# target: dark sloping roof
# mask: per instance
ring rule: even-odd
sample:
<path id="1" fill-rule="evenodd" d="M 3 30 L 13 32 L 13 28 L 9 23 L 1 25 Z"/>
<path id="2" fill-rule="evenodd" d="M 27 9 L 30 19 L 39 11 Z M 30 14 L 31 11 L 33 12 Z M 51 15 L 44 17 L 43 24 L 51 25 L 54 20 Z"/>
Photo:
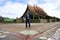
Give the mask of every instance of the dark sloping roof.
<path id="1" fill-rule="evenodd" d="M 41 15 L 48 16 L 46 12 L 41 8 L 37 6 L 35 6 L 35 9 L 38 10 L 39 14 Z"/>
<path id="2" fill-rule="evenodd" d="M 28 10 L 29 10 L 35 14 L 39 16 L 48 16 L 46 12 L 41 8 L 37 6 L 35 6 L 27 5 L 27 8 L 25 12 L 26 14 Z"/>
<path id="3" fill-rule="evenodd" d="M 30 5 L 28 6 L 30 11 L 37 15 L 39 15 L 36 11 L 33 6 Z"/>

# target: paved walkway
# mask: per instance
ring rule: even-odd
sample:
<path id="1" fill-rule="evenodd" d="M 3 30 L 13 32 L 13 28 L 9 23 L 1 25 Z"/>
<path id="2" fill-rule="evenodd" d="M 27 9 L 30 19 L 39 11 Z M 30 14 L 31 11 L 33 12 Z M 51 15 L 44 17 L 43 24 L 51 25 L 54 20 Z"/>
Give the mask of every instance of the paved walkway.
<path id="1" fill-rule="evenodd" d="M 30 37 L 30 40 L 34 39 L 33 40 L 36 38 L 41 37 L 39 36 L 51 37 L 60 26 L 60 22 L 56 22 L 52 23 L 31 23 L 31 28 L 26 30 L 32 30 L 40 32 L 39 33 Z M 8 39 L 7 39 L 7 38 L 3 40 L 8 40 L 9 39 L 11 40 L 11 39 L 11 37 L 8 36 L 13 36 L 12 38 L 13 38 L 12 40 L 19 40 L 22 39 L 20 40 L 25 40 L 20 38 L 20 39 L 18 37 L 18 39 L 17 38 L 17 36 L 16 39 L 15 38 L 14 36 L 12 35 L 19 36 L 20 37 L 22 36 L 18 33 L 27 29 L 25 29 L 25 24 L 23 23 L 18 23 L 20 24 L 16 23 L 18 24 L 11 23 L 13 24 L 0 24 L 0 30 L 7 31 L 11 32 L 9 33 L 11 34 L 7 34 L 8 38 Z M 4 39 L 0 39 L 2 40 Z"/>

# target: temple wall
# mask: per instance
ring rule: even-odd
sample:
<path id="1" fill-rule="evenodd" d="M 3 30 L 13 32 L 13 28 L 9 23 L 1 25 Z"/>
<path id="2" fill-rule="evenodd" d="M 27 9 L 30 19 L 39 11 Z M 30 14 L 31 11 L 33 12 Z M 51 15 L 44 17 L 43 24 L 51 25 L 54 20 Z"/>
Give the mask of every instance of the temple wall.
<path id="1" fill-rule="evenodd" d="M 42 23 L 46 23 L 48 21 L 45 19 L 40 19 L 41 24 Z"/>

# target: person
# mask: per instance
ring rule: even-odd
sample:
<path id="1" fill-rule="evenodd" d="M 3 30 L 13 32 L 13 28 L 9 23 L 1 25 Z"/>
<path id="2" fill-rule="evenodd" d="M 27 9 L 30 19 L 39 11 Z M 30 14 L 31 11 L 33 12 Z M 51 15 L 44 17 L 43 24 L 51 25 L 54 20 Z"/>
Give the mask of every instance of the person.
<path id="1" fill-rule="evenodd" d="M 30 14 L 28 13 L 25 14 L 26 22 L 25 20 L 26 24 L 26 28 L 29 26 L 30 29 Z"/>

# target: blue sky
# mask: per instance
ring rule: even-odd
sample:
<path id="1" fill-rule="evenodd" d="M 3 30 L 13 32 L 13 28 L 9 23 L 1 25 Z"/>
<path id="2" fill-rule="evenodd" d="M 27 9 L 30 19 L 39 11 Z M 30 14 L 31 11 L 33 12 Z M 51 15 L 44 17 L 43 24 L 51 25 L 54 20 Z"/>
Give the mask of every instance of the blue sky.
<path id="1" fill-rule="evenodd" d="M 60 18 L 60 0 L 0 0 L 0 16 L 13 18 L 20 17 L 22 16 L 26 9 L 27 5 L 28 4 L 34 6 L 32 5 L 36 5 L 42 8 L 48 15 L 53 16 Z"/>

